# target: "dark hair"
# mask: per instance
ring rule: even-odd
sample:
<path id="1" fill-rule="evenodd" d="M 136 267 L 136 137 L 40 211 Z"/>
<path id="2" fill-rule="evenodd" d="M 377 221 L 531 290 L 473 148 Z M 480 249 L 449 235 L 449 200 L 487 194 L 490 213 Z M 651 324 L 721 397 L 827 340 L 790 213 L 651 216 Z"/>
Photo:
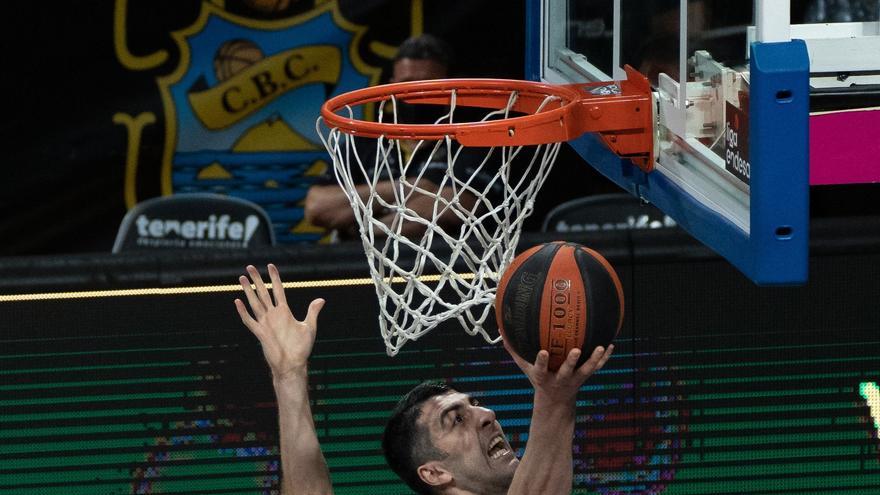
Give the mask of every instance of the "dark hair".
<path id="1" fill-rule="evenodd" d="M 421 413 L 421 407 L 424 402 L 433 397 L 451 392 L 451 388 L 443 382 L 427 381 L 418 385 L 408 392 L 396 405 L 386 425 L 382 438 L 382 449 L 388 464 L 397 475 L 415 492 L 425 495 L 432 493 L 432 488 L 421 480 L 417 472 L 418 467 L 428 461 L 443 459 L 447 454 L 434 447 L 427 430 L 417 423 Z"/>
<path id="2" fill-rule="evenodd" d="M 412 37 L 406 40 L 399 46 L 398 51 L 394 59 L 395 62 L 401 59 L 406 58 L 421 60 L 433 60 L 443 65 L 448 68 L 452 66 L 454 59 L 452 48 L 448 43 L 435 36 L 428 34 L 421 35 Z"/>

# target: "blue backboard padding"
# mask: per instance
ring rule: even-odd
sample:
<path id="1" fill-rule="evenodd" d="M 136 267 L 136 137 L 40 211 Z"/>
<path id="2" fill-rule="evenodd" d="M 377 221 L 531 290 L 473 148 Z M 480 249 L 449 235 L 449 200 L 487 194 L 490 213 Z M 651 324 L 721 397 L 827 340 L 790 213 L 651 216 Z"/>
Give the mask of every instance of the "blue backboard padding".
<path id="1" fill-rule="evenodd" d="M 808 274 L 809 209 L 809 60 L 806 45 L 802 39 L 779 43 L 753 43 L 750 50 L 750 150 L 752 165 L 751 192 L 751 244 L 753 255 L 753 279 L 770 279 L 762 283 L 804 283 Z M 792 230 L 789 239 L 777 239 L 776 229 L 782 225 Z"/>

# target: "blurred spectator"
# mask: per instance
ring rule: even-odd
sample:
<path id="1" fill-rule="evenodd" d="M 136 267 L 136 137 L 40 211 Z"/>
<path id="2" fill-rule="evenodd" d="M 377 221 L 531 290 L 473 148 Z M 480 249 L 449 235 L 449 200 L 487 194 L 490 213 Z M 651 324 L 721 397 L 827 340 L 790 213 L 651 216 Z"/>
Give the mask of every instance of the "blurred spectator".
<path id="1" fill-rule="evenodd" d="M 423 34 L 409 39 L 402 43 L 394 60 L 391 82 L 404 82 L 448 78 L 453 60 L 452 48 L 443 40 L 428 34 Z M 333 177 L 328 177 L 310 188 L 306 198 L 305 209 L 305 218 L 315 225 L 335 230 L 339 238 L 350 238 L 355 236 L 357 227 L 353 211 L 346 195 Z M 406 156 L 416 152 L 413 163 L 428 160 L 427 169 L 417 187 L 433 194 L 413 194 L 406 203 L 407 208 L 423 218 L 433 218 L 434 194 L 449 198 L 453 195 L 451 188 L 439 186 L 446 173 L 446 154 L 445 147 L 435 150 L 430 146 L 421 146 L 419 150 L 414 150 L 415 143 L 401 141 L 400 146 Z M 400 122 L 415 123 L 434 123 L 436 119 L 430 106 L 398 104 L 398 117 Z M 390 203 L 394 203 L 394 189 L 396 182 L 392 177 L 383 177 L 375 186 L 375 191 Z M 461 152 L 456 160 L 456 170 L 464 173 L 475 168 L 474 160 L 481 160 L 478 153 Z M 375 139 L 371 142 L 359 141 L 358 152 L 362 163 L 372 164 L 375 157 Z M 460 223 L 460 218 L 450 212 L 437 219 L 438 224 L 448 227 Z M 459 194 L 459 202 L 466 208 L 470 208 L 476 201 L 475 196 L 467 191 Z M 413 235 L 425 230 L 422 225 L 410 222 L 404 225 L 402 234 Z M 377 212 L 377 219 L 389 225 L 395 220 L 396 213 L 392 211 Z M 365 184 L 358 187 L 358 191 L 364 199 L 370 194 L 370 186 Z M 398 169 L 397 156 L 390 156 L 391 166 L 386 168 Z M 477 177 L 472 184 L 477 185 L 481 181 L 491 180 L 491 177 Z"/>
<path id="2" fill-rule="evenodd" d="M 405 40 L 400 46 L 393 62 L 393 70 L 390 82 L 404 82 L 420 80 L 441 79 L 449 76 L 453 62 L 453 53 L 451 47 L 444 41 L 430 34 L 425 34 Z"/>

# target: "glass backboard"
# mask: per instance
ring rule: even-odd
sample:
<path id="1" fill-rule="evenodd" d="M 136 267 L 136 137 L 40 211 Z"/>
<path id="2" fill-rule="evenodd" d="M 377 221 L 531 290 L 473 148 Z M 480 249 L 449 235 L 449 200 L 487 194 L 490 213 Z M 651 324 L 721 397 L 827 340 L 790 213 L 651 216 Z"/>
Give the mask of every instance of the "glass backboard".
<path id="1" fill-rule="evenodd" d="M 586 135 L 569 142 L 585 161 L 632 194 L 660 208 L 687 231 L 727 259 L 756 283 L 764 285 L 799 284 L 807 279 L 809 204 L 808 132 L 810 63 L 805 41 L 789 39 L 789 2 L 725 2 L 705 0 L 528 0 L 527 78 L 560 84 L 626 79 L 624 67 L 629 65 L 648 77 L 652 86 L 656 127 L 653 171 L 645 172 L 611 153 L 594 135 Z"/>

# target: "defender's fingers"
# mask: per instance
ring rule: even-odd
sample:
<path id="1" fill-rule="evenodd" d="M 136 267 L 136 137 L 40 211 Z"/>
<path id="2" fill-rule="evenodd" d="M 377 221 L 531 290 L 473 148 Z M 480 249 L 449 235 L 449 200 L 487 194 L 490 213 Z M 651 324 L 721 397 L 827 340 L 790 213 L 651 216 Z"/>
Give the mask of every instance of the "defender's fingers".
<path id="1" fill-rule="evenodd" d="M 261 276 L 257 270 L 253 265 L 248 265 L 247 270 L 251 277 L 252 282 L 256 289 L 256 293 L 267 309 L 272 307 L 273 305 L 271 298 Z"/>
<path id="2" fill-rule="evenodd" d="M 254 333 L 258 332 L 254 329 L 259 328 L 256 321 L 248 312 L 244 304 L 240 299 L 236 298 L 234 301 L 235 306 L 242 321 L 247 328 Z"/>
<path id="3" fill-rule="evenodd" d="M 276 304 L 286 304 L 286 298 L 282 281 L 281 282 L 280 274 L 277 268 L 274 264 L 269 264 L 268 268 L 270 279 L 272 283 L 272 291 Z"/>
<path id="4" fill-rule="evenodd" d="M 566 376 L 571 375 L 577 364 L 577 362 L 581 355 L 581 350 L 576 348 L 571 350 L 557 371 L 558 375 Z"/>
<path id="5" fill-rule="evenodd" d="M 249 279 L 245 276 L 240 276 L 239 281 L 244 291 L 249 304 L 256 318 L 258 319 L 265 313 L 266 309 L 265 305 L 259 300 L 252 287 Z"/>
<path id="6" fill-rule="evenodd" d="M 312 301 L 309 306 L 307 314 L 305 320 L 306 325 L 311 328 L 317 328 L 317 319 L 319 314 L 321 310 L 325 304 L 325 299 L 319 298 Z"/>

